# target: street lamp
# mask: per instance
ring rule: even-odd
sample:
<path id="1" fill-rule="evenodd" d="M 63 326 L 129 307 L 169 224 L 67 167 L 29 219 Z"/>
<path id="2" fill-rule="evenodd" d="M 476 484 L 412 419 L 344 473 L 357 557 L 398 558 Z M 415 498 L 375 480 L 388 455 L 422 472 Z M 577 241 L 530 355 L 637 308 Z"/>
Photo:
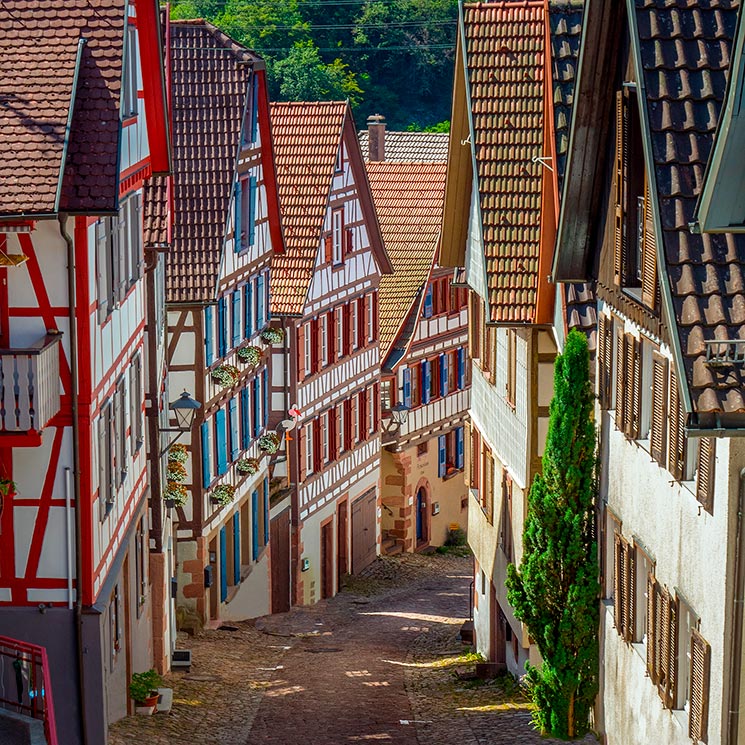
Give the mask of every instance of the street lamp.
<path id="1" fill-rule="evenodd" d="M 169 404 L 169 409 L 175 413 L 177 424 L 177 428 L 159 428 L 160 433 L 178 433 L 176 437 L 161 451 L 161 455 L 167 451 L 171 446 L 177 442 L 181 435 L 191 430 L 197 411 L 202 408 L 202 404 L 191 397 L 190 393 L 184 390 L 176 401 Z"/>
<path id="2" fill-rule="evenodd" d="M 390 422 L 385 431 L 389 433 L 398 430 L 407 420 L 409 409 L 405 404 L 400 402 L 391 407 L 391 417 Z"/>

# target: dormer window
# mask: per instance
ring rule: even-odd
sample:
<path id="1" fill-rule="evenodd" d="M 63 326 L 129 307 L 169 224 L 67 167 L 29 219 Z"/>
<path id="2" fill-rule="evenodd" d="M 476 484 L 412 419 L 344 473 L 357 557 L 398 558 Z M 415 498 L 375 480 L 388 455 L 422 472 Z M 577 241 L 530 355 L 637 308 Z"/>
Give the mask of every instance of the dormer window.
<path id="1" fill-rule="evenodd" d="M 121 114 L 123 120 L 136 116 L 138 112 L 138 85 L 137 62 L 137 30 L 135 26 L 128 25 L 127 30 L 125 55 L 122 78 L 121 105 Z"/>
<path id="2" fill-rule="evenodd" d="M 256 142 L 258 134 L 258 86 L 256 76 L 253 75 L 249 84 L 248 99 L 244 118 L 242 143 L 244 146 L 252 144 Z"/>
<path id="3" fill-rule="evenodd" d="M 617 92 L 616 120 L 615 189 L 614 248 L 614 282 L 625 292 L 639 302 L 654 310 L 657 302 L 656 250 L 655 233 L 651 195 L 646 174 L 638 100 L 636 88 L 633 84 L 625 84 L 622 90 Z"/>

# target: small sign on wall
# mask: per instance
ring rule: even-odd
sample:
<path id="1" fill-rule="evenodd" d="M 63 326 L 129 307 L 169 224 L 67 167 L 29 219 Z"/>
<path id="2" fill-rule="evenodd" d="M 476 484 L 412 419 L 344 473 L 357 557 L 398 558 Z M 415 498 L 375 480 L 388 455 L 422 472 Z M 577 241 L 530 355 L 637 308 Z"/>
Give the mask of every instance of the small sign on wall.
<path id="1" fill-rule="evenodd" d="M 440 512 L 440 507 L 439 502 L 433 502 L 432 505 L 432 515 L 438 515 Z"/>
<path id="2" fill-rule="evenodd" d="M 301 571 L 304 572 L 309 570 L 310 566 L 310 560 L 307 558 L 303 558 L 301 564 Z"/>

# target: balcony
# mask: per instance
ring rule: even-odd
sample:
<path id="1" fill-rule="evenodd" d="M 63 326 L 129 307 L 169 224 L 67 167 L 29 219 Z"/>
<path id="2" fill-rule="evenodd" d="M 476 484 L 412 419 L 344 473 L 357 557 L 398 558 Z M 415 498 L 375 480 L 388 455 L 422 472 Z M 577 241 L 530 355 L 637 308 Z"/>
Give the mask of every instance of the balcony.
<path id="1" fill-rule="evenodd" d="M 60 382 L 59 345 L 62 334 L 49 334 L 29 348 L 0 349 L 0 435 L 40 432 L 60 410 Z"/>

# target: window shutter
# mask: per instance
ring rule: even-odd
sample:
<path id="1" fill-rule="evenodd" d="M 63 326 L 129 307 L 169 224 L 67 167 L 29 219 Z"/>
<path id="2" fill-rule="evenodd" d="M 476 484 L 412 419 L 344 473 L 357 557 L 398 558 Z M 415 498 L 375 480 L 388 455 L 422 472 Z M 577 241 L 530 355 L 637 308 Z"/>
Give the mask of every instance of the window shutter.
<path id="1" fill-rule="evenodd" d="M 127 238 L 127 228 L 126 213 L 124 209 L 120 209 L 118 217 L 116 219 L 116 229 L 114 237 L 115 260 L 114 264 L 116 272 L 116 291 L 115 295 L 117 303 L 122 302 L 126 296 L 128 281 L 128 274 L 127 267 L 130 249 L 129 248 Z"/>
<path id="2" fill-rule="evenodd" d="M 425 318 L 430 318 L 433 313 L 433 303 L 432 286 L 428 285 L 425 293 L 423 313 Z"/>
<path id="3" fill-rule="evenodd" d="M 241 299 L 240 292 L 236 290 L 232 294 L 232 346 L 237 347 L 241 340 Z"/>
<path id="4" fill-rule="evenodd" d="M 210 431 L 209 422 L 204 422 L 201 426 L 201 446 L 203 487 L 205 488 L 210 484 L 212 479 L 211 474 L 211 452 Z"/>
<path id="5" fill-rule="evenodd" d="M 472 291 L 468 291 L 469 311 L 467 315 L 468 329 L 468 349 L 471 359 L 479 359 L 478 343 L 479 333 L 478 312 L 477 297 L 476 293 Z"/>
<path id="6" fill-rule="evenodd" d="M 622 546 L 622 540 L 620 534 L 614 532 L 614 623 L 619 635 L 623 636 L 623 618 L 622 603 L 624 560 Z"/>
<path id="7" fill-rule="evenodd" d="M 626 642 L 632 642 L 634 637 L 635 615 L 635 547 L 625 541 L 626 562 L 627 566 L 626 575 L 625 608 L 625 615 L 624 638 Z"/>
<path id="8" fill-rule="evenodd" d="M 263 484 L 263 502 L 264 524 L 264 533 L 263 537 L 264 545 L 268 545 L 270 533 L 270 509 L 269 478 L 265 476 Z"/>
<path id="9" fill-rule="evenodd" d="M 210 306 L 206 306 L 204 310 L 204 320 L 205 326 L 204 330 L 205 334 L 205 349 L 206 363 L 209 367 L 214 361 L 214 354 L 213 335 L 214 331 L 213 312 L 213 308 Z"/>
<path id="10" fill-rule="evenodd" d="M 482 501 L 485 511 L 487 520 L 489 524 L 493 524 L 494 514 L 494 460 L 491 451 L 486 448 L 484 460 L 483 489 Z"/>
<path id="11" fill-rule="evenodd" d="M 625 137 L 627 130 L 626 118 L 627 114 L 623 91 L 616 91 L 616 131 L 615 154 L 615 204 L 614 227 L 614 281 L 616 285 L 621 286 L 624 268 L 623 251 L 624 216 L 623 212 L 625 177 L 624 159 L 625 147 Z"/>
<path id="12" fill-rule="evenodd" d="M 305 371 L 305 337 L 306 331 L 305 324 L 301 323 L 297 328 L 297 349 L 296 349 L 298 373 L 298 379 L 302 381 L 310 371 Z"/>
<path id="13" fill-rule="evenodd" d="M 240 515 L 237 511 L 233 516 L 233 575 L 234 586 L 240 584 L 241 578 L 241 567 L 240 536 Z"/>
<path id="14" fill-rule="evenodd" d="M 243 244 L 242 235 L 241 212 L 242 210 L 242 185 L 240 180 L 238 180 L 235 185 L 234 192 L 234 252 L 241 252 Z"/>
<path id="15" fill-rule="evenodd" d="M 251 176 L 249 179 L 249 194 L 248 217 L 249 221 L 248 230 L 248 245 L 252 247 L 255 243 L 256 215 L 258 206 L 257 199 L 257 180 L 255 176 Z"/>
<path id="16" fill-rule="evenodd" d="M 421 365 L 421 377 L 422 381 L 421 388 L 421 403 L 426 404 L 430 403 L 431 381 L 431 366 L 429 360 L 422 360 Z"/>
<path id="17" fill-rule="evenodd" d="M 715 449 L 716 441 L 712 438 L 699 438 L 698 459 L 697 499 L 709 513 L 713 513 L 714 478 L 715 456 Z"/>
<path id="18" fill-rule="evenodd" d="M 298 457 L 298 480 L 301 482 L 305 480 L 307 472 L 306 449 L 306 439 L 307 435 L 305 426 L 300 426 L 298 429 L 297 439 Z"/>
<path id="19" fill-rule="evenodd" d="M 261 376 L 262 398 L 262 403 L 263 413 L 262 424 L 265 429 L 268 425 L 269 407 L 269 394 L 268 373 L 268 369 L 265 367 L 262 371 Z"/>
<path id="20" fill-rule="evenodd" d="M 373 324 L 372 337 L 373 341 L 377 341 L 379 338 L 379 313 L 378 294 L 377 290 L 371 294 L 371 300 L 373 308 L 372 319 L 373 317 Z"/>
<path id="21" fill-rule="evenodd" d="M 258 505 L 258 491 L 254 490 L 251 495 L 251 517 L 252 539 L 252 558 L 254 562 L 258 559 L 259 547 Z"/>
<path id="22" fill-rule="evenodd" d="M 455 429 L 456 441 L 456 468 L 463 469 L 464 465 L 464 427 L 459 427 Z"/>
<path id="23" fill-rule="evenodd" d="M 367 294 L 361 298 L 360 303 L 362 310 L 361 309 L 362 333 L 361 346 L 367 346 L 369 342 L 370 329 L 369 320 L 368 307 L 371 302 L 371 296 Z"/>
<path id="24" fill-rule="evenodd" d="M 224 408 L 219 408 L 216 412 L 214 417 L 216 444 L 217 444 L 217 475 L 221 475 L 227 472 L 227 440 L 226 417 Z"/>
<path id="25" fill-rule="evenodd" d="M 253 324 L 253 285 L 250 279 L 244 286 L 244 304 L 245 326 L 245 336 L 247 339 L 251 337 L 254 331 Z"/>
<path id="26" fill-rule="evenodd" d="M 484 350 L 483 356 L 488 362 L 485 368 L 488 372 L 488 380 L 493 386 L 496 381 L 496 370 L 495 372 L 496 362 L 497 330 L 494 326 L 487 326 L 485 332 L 485 341 L 486 347 Z"/>
<path id="27" fill-rule="evenodd" d="M 335 311 L 331 310 L 326 314 L 327 334 L 328 364 L 333 364 L 337 358 L 337 352 L 336 347 L 337 337 L 335 323 L 336 316 Z"/>
<path id="28" fill-rule="evenodd" d="M 687 448 L 687 438 L 684 427 L 685 423 L 685 417 L 680 399 L 678 384 L 675 373 L 671 364 L 669 385 L 670 397 L 670 405 L 668 419 L 669 432 L 668 437 L 668 469 L 676 480 L 681 480 L 685 477 L 686 460 L 685 456 Z"/>
<path id="29" fill-rule="evenodd" d="M 667 359 L 658 353 L 654 351 L 652 363 L 652 398 L 650 432 L 650 449 L 651 455 L 659 464 L 664 465 L 665 441 L 665 435 L 667 415 L 666 406 L 667 381 L 668 377 L 667 366 Z"/>
<path id="30" fill-rule="evenodd" d="M 231 461 L 234 461 L 237 457 L 240 450 L 238 423 L 237 402 L 235 398 L 231 398 L 228 403 L 228 414 L 230 434 L 230 453 Z"/>
<path id="31" fill-rule="evenodd" d="M 438 474 L 441 479 L 446 475 L 446 436 L 442 435 L 438 437 Z"/>
<path id="32" fill-rule="evenodd" d="M 610 390 L 611 372 L 608 364 L 609 360 L 609 345 L 612 350 L 612 339 L 608 339 L 608 331 L 612 324 L 609 318 L 603 314 L 598 315 L 597 347 L 598 371 L 598 396 L 601 409 L 608 409 L 610 401 Z"/>
<path id="33" fill-rule="evenodd" d="M 334 448 L 335 457 L 337 460 L 343 451 L 342 448 L 342 425 L 344 420 L 343 413 L 343 404 L 340 404 L 331 410 L 330 416 L 333 418 Z"/>
<path id="34" fill-rule="evenodd" d="M 616 427 L 621 433 L 625 431 L 624 421 L 625 397 L 625 357 L 626 345 L 625 336 L 622 328 L 620 325 L 616 334 L 616 380 L 615 421 Z"/>
<path id="35" fill-rule="evenodd" d="M 645 177 L 644 212 L 644 230 L 642 246 L 642 302 L 653 311 L 656 305 L 657 285 L 656 250 L 656 244 L 652 205 L 652 199 L 648 181 Z"/>
<path id="36" fill-rule="evenodd" d="M 464 469 L 466 485 L 470 488 L 475 487 L 473 466 L 474 460 L 474 447 L 472 426 L 469 420 L 466 420 L 464 427 L 464 435 L 465 440 L 464 455 Z"/>
<path id="37" fill-rule="evenodd" d="M 666 589 L 659 592 L 658 625 L 659 640 L 657 662 L 657 678 L 658 692 L 665 705 L 666 699 L 667 678 L 668 672 L 668 666 L 670 651 L 670 597 Z"/>
<path id="38" fill-rule="evenodd" d="M 253 431 L 255 437 L 259 436 L 261 430 L 260 409 L 260 401 L 259 378 L 255 377 L 252 382 L 253 415 Z"/>
<path id="39" fill-rule="evenodd" d="M 258 123 L 258 110 L 259 106 L 258 89 L 258 80 L 254 75 L 253 79 L 254 83 L 253 88 L 253 98 L 251 114 L 251 143 L 255 143 L 257 139 Z"/>
<path id="40" fill-rule="evenodd" d="M 689 736 L 694 742 L 705 741 L 707 736 L 708 718 L 709 681 L 710 673 L 710 646 L 697 631 L 693 629 L 691 638 L 690 687 L 689 699 L 690 703 L 689 718 Z"/>
<path id="41" fill-rule="evenodd" d="M 449 360 L 447 354 L 440 354 L 440 396 L 445 397 L 448 393 Z"/>
<path id="42" fill-rule="evenodd" d="M 332 236 L 333 235 L 329 234 L 324 237 L 324 263 L 331 263 L 333 258 L 332 241 Z"/>
<path id="43" fill-rule="evenodd" d="M 241 444 L 244 449 L 248 448 L 251 439 L 250 420 L 250 397 L 248 388 L 244 387 L 240 392 L 241 398 Z"/>
<path id="44" fill-rule="evenodd" d="M 320 363 L 319 328 L 318 329 L 319 323 L 318 319 L 312 319 L 309 325 L 309 329 L 311 337 L 310 349 L 311 353 L 311 369 L 305 373 L 307 374 L 312 374 L 318 371 Z"/>
<path id="45" fill-rule="evenodd" d="M 228 588 L 227 579 L 227 533 L 226 526 L 222 526 L 219 532 L 220 556 L 220 598 L 221 602 L 225 602 L 227 599 Z"/>
<path id="46" fill-rule="evenodd" d="M 349 227 L 345 229 L 344 237 L 345 241 L 344 250 L 344 255 L 347 256 L 353 252 L 354 248 L 354 233 L 353 229 Z"/>
<path id="47" fill-rule="evenodd" d="M 665 703 L 668 708 L 674 708 L 676 699 L 677 685 L 677 667 L 678 657 L 677 653 L 678 645 L 677 606 L 677 600 L 669 595 L 669 612 L 667 674 L 667 682 L 665 699 Z"/>
<path id="48" fill-rule="evenodd" d="M 265 280 L 263 273 L 256 278 L 256 321 L 257 329 L 261 329 L 266 325 L 267 319 L 267 315 L 265 305 L 265 292 L 264 288 Z"/>
<path id="49" fill-rule="evenodd" d="M 373 431 L 378 432 L 380 428 L 380 413 L 381 409 L 380 402 L 380 383 L 376 382 L 373 387 Z"/>
<path id="50" fill-rule="evenodd" d="M 364 296 L 357 299 L 357 330 L 358 348 L 363 348 L 367 344 L 366 326 L 365 301 Z"/>
<path id="51" fill-rule="evenodd" d="M 656 637 L 659 632 L 656 623 L 656 582 L 653 574 L 648 572 L 647 581 L 647 608 L 646 631 L 646 660 L 648 673 L 653 684 L 657 685 Z"/>
<path id="52" fill-rule="evenodd" d="M 220 357 L 224 357 L 227 352 L 227 330 L 226 307 L 226 300 L 224 296 L 218 300 L 218 352 Z"/>
<path id="53" fill-rule="evenodd" d="M 352 434 L 353 432 L 353 401 L 351 397 L 344 402 L 345 411 L 344 422 L 344 440 L 345 450 L 350 450 L 353 446 L 354 442 Z"/>
<path id="54" fill-rule="evenodd" d="M 316 418 L 313 423 L 313 455 L 314 465 L 313 463 L 314 472 L 320 472 L 324 464 L 321 444 L 322 440 L 321 423 L 321 418 Z"/>
<path id="55" fill-rule="evenodd" d="M 630 335 L 629 340 L 630 358 L 629 370 L 631 374 L 631 385 L 630 408 L 628 416 L 629 422 L 629 429 L 628 433 L 630 438 L 636 440 L 640 437 L 641 405 L 642 390 L 641 381 L 641 367 L 642 363 L 641 354 L 642 349 L 640 340 Z"/>
<path id="56" fill-rule="evenodd" d="M 403 371 L 403 401 L 405 406 L 410 409 L 412 405 L 411 392 L 411 369 L 406 367 Z"/>
<path id="57" fill-rule="evenodd" d="M 466 364 L 465 353 L 465 348 L 461 347 L 456 350 L 457 360 L 457 386 L 459 390 L 463 390 L 465 387 L 465 368 Z"/>

